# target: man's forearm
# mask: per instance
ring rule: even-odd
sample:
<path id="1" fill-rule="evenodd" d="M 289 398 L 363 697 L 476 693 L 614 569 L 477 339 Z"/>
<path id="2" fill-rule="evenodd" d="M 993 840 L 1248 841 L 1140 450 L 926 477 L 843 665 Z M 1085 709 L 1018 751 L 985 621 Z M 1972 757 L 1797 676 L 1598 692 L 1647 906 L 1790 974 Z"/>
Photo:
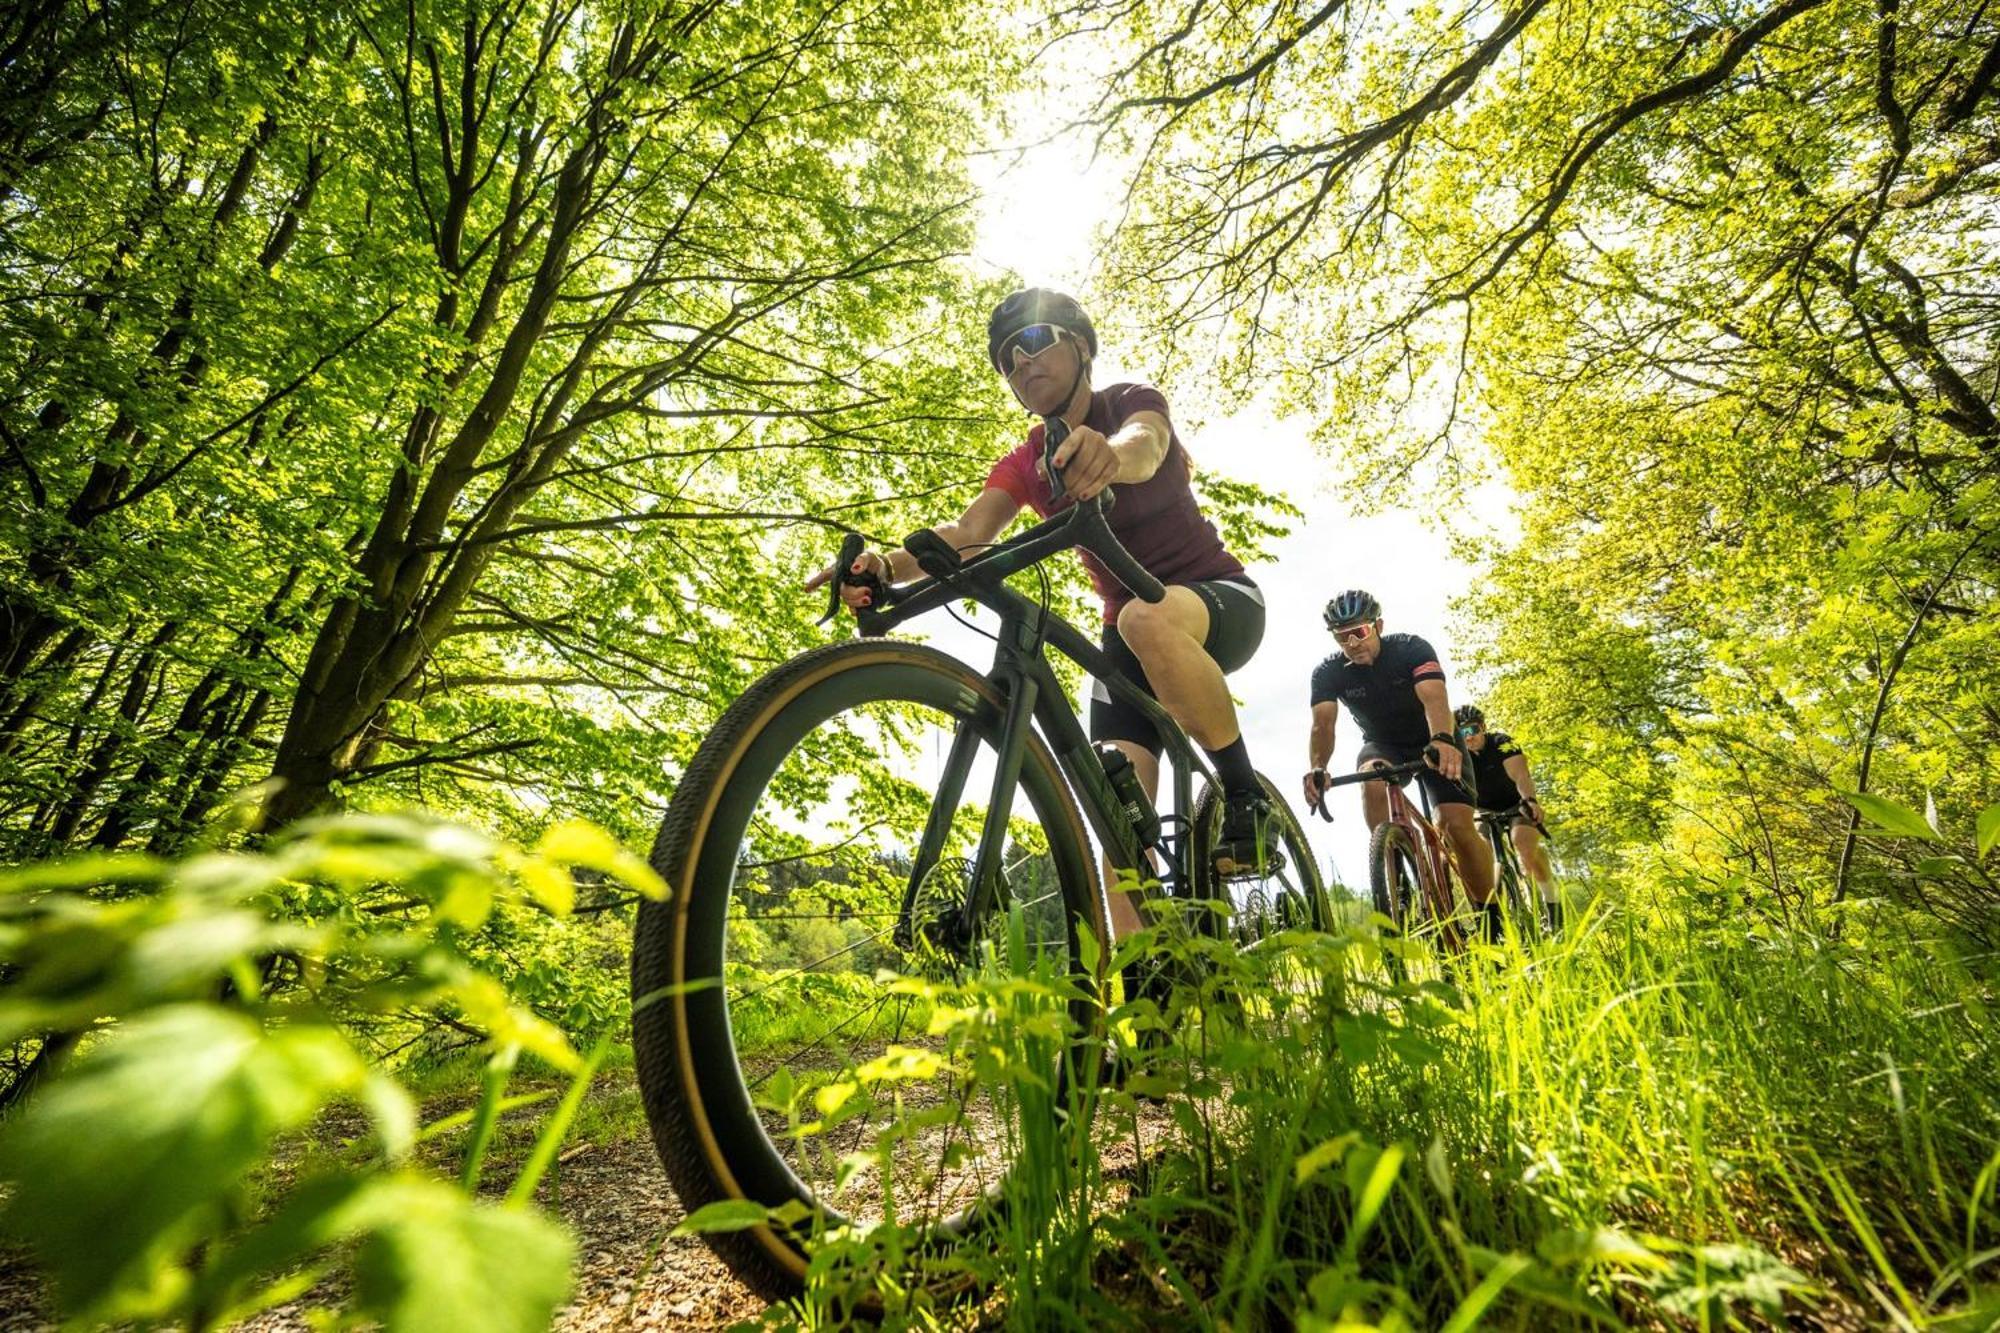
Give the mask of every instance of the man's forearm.
<path id="1" fill-rule="evenodd" d="M 1314 724 L 1310 734 L 1309 751 L 1309 768 L 1314 769 L 1324 769 L 1331 758 L 1334 750 L 1334 726 Z"/>
<path id="2" fill-rule="evenodd" d="M 1537 800 L 1536 786 L 1525 757 L 1519 754 L 1510 756 L 1505 762 L 1504 771 L 1513 781 L 1518 793 L 1523 800 Z"/>

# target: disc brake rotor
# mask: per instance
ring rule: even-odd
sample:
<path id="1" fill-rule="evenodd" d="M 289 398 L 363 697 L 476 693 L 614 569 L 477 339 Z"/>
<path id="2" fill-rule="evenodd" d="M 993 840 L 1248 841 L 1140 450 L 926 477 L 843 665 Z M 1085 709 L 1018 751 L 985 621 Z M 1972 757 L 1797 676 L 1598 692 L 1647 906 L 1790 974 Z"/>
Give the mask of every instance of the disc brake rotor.
<path id="1" fill-rule="evenodd" d="M 913 945 L 910 954 L 919 974 L 933 980 L 957 979 L 971 960 L 979 942 L 977 929 L 968 932 L 962 923 L 963 908 L 969 897 L 974 862 L 965 858 L 944 858 L 920 881 L 912 903 Z M 1000 889 L 1000 902 L 1005 902 L 1004 879 Z"/>

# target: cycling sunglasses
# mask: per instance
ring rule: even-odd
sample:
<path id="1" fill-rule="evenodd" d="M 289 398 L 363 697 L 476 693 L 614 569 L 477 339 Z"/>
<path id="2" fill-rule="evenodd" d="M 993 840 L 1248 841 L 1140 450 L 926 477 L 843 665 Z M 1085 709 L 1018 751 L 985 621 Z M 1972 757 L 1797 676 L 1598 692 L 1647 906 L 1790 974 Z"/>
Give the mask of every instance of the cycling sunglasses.
<path id="1" fill-rule="evenodd" d="M 1480 724 L 1466 724 L 1458 728 L 1458 735 L 1462 738 L 1468 738 L 1480 734 L 1484 727 Z"/>
<path id="2" fill-rule="evenodd" d="M 1346 643 L 1358 643 L 1365 640 L 1372 626 L 1372 622 L 1365 622 L 1358 625 L 1336 628 L 1331 631 L 1338 641 Z"/>
<path id="3" fill-rule="evenodd" d="M 1005 376 L 1013 372 L 1013 353 L 1017 348 L 1029 359 L 1037 358 L 1068 335 L 1068 331 L 1053 323 L 1039 323 L 1027 326 L 1009 335 L 996 349 L 995 360 L 996 369 Z"/>

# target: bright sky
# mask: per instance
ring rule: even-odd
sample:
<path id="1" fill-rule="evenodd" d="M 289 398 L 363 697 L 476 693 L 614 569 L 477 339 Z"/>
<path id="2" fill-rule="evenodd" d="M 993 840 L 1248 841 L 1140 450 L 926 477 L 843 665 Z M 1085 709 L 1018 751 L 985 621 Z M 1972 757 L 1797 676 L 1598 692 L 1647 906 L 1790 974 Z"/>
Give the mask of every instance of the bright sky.
<path id="1" fill-rule="evenodd" d="M 1333 487 L 1336 465 L 1313 452 L 1306 440 L 1306 422 L 1249 409 L 1181 434 L 1201 469 L 1224 472 L 1286 494 L 1306 515 L 1295 531 L 1249 572 L 1267 595 L 1267 632 L 1256 658 L 1230 678 L 1253 761 L 1289 794 L 1306 768 L 1310 672 L 1333 647 L 1321 621 L 1321 608 L 1332 594 L 1351 585 L 1368 588 L 1385 606 L 1385 630 L 1416 632 L 1432 642 L 1452 674 L 1458 659 L 1448 631 L 1447 602 L 1474 572 L 1450 557 L 1443 538 L 1408 511 L 1356 518 Z M 1024 283 L 1076 291 L 1085 287 L 1093 251 L 1088 201 L 1098 201 L 1097 218 L 1107 216 L 1120 186 L 1108 164 L 1089 172 L 1071 145 L 1056 144 L 1033 151 L 1019 161 L 987 158 L 986 203 L 974 258 L 981 267 Z M 1335 793 L 1335 824 L 1304 819 L 1325 870 L 1330 857 L 1340 879 L 1366 894 L 1366 835 L 1354 789 Z M 948 622 L 928 629 L 932 641 L 982 667 L 991 660 L 991 644 Z M 1157 380 L 1142 367 L 1121 364 L 1119 348 L 1105 347 L 1094 379 L 1100 385 L 1131 379 Z M 1491 530 L 1506 519 L 1508 494 L 1496 489 L 1480 497 L 1471 520 Z M 1341 719 L 1333 771 L 1352 770 L 1361 739 L 1350 718 Z M 1466 681 L 1452 675 L 1453 702 L 1467 699 Z M 1161 383 L 1172 405 L 1177 386 Z"/>

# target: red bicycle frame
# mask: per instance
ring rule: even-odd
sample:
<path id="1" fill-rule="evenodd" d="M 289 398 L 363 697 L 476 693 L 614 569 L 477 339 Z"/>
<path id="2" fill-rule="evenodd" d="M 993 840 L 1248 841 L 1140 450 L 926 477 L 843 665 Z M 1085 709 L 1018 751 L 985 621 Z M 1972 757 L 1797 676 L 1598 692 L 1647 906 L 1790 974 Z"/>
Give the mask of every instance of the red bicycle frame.
<path id="1" fill-rule="evenodd" d="M 1421 813 L 1404 792 L 1400 782 L 1430 766 L 1421 759 L 1397 765 L 1381 765 L 1327 780 L 1321 788 L 1320 801 L 1309 806 L 1327 822 L 1333 822 L 1325 801 L 1325 792 L 1332 787 L 1370 781 L 1382 780 L 1387 788 L 1388 816 L 1384 823 L 1404 828 L 1414 851 L 1413 865 L 1425 911 L 1436 927 L 1441 946 L 1452 953 L 1464 949 L 1465 935 L 1458 915 L 1454 873 L 1446 843 L 1432 821 L 1428 794 L 1420 789 Z M 1426 747 L 1427 756 L 1435 747 Z"/>

